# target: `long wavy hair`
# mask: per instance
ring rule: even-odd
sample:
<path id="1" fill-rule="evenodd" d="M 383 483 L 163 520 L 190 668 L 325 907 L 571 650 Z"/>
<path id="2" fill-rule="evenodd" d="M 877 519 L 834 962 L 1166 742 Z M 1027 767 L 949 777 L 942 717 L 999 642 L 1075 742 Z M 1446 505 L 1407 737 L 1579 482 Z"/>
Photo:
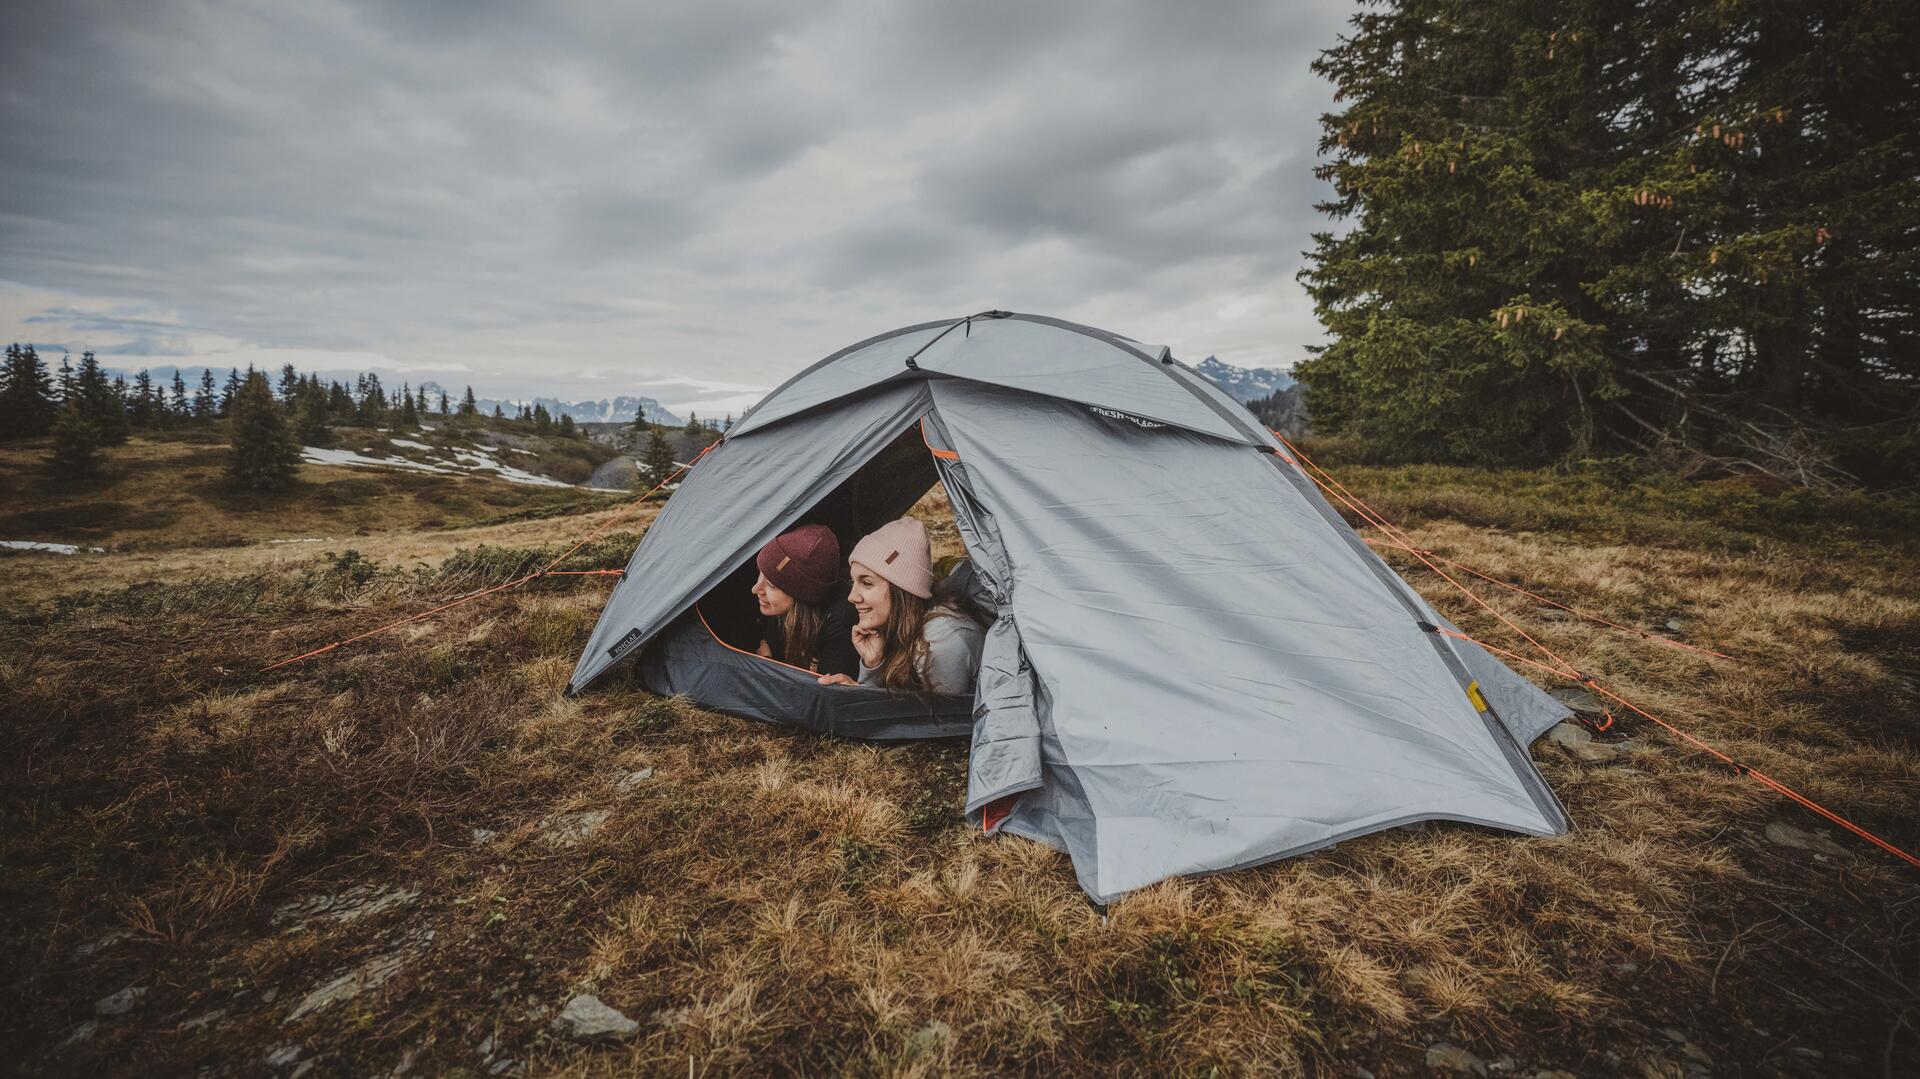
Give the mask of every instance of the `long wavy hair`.
<path id="1" fill-rule="evenodd" d="M 896 692 L 931 692 L 931 687 L 924 673 L 922 660 L 927 650 L 924 630 L 929 602 L 889 582 L 891 610 L 881 632 L 884 646 L 883 658 L 877 672 L 879 685 Z"/>
<path id="2" fill-rule="evenodd" d="M 797 667 L 814 669 L 819 658 L 814 651 L 826 621 L 825 606 L 806 603 L 796 598 L 786 613 L 779 617 L 784 649 L 784 662 Z"/>
<path id="3" fill-rule="evenodd" d="M 893 692 L 930 693 L 935 691 L 926 673 L 929 647 L 926 640 L 925 627 L 932 617 L 968 618 L 978 624 L 980 620 L 963 605 L 955 594 L 942 592 L 937 586 L 933 600 L 923 599 L 889 582 L 891 610 L 882 631 L 884 655 L 876 674 L 880 685 Z"/>

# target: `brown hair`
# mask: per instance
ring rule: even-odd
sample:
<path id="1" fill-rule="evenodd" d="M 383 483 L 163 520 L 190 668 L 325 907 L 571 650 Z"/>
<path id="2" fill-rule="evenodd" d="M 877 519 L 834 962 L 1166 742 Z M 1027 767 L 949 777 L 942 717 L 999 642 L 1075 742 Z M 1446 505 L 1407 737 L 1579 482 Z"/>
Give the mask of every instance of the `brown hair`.
<path id="1" fill-rule="evenodd" d="M 881 631 L 884 648 L 883 658 L 877 672 L 878 683 L 894 692 L 932 692 L 922 668 L 921 659 L 926 650 L 924 628 L 927 615 L 927 601 L 889 582 L 892 609 Z"/>
<path id="2" fill-rule="evenodd" d="M 785 662 L 796 667 L 813 668 L 819 657 L 813 653 L 827 616 L 822 606 L 806 603 L 796 598 L 787 612 L 780 617 L 780 626 L 783 636 Z"/>

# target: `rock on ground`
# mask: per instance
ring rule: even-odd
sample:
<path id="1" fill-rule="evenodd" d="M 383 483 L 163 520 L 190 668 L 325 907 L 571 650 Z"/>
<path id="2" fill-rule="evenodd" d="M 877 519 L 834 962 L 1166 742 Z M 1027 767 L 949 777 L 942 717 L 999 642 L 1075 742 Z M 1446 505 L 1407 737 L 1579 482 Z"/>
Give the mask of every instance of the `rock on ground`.
<path id="1" fill-rule="evenodd" d="M 1434 1044 L 1428 1049 L 1425 1060 L 1428 1067 L 1458 1073 L 1464 1073 L 1484 1077 L 1488 1075 L 1488 1068 L 1481 1059 L 1465 1049 L 1443 1042 Z"/>
<path id="2" fill-rule="evenodd" d="M 1765 835 L 1771 841 L 1782 846 L 1835 856 L 1843 856 L 1849 853 L 1846 848 L 1835 842 L 1825 830 L 1811 832 L 1782 821 L 1777 821 L 1766 825 Z"/>
<path id="3" fill-rule="evenodd" d="M 66 1038 L 61 1044 L 63 1048 L 83 1043 L 90 1040 L 97 1032 L 99 1028 L 99 1020 L 90 1018 L 82 1021 L 73 1027 Z"/>
<path id="4" fill-rule="evenodd" d="M 74 949 L 73 955 L 76 959 L 87 958 L 127 940 L 135 939 L 135 934 L 125 930 L 113 930 L 92 941 L 83 943 Z"/>
<path id="5" fill-rule="evenodd" d="M 1601 700 L 1596 694 L 1582 687 L 1558 687 L 1548 691 L 1551 696 L 1565 706 L 1573 711 L 1599 715 L 1605 711 Z"/>
<path id="6" fill-rule="evenodd" d="M 1700 1068 L 1710 1069 L 1714 1063 L 1714 1058 L 1703 1048 L 1691 1040 L 1686 1033 L 1676 1028 L 1665 1028 L 1661 1033 L 1677 1047 L 1685 1058 Z M 1694 1067 L 1689 1067 L 1689 1072 L 1693 1071 Z"/>
<path id="7" fill-rule="evenodd" d="M 216 1007 L 201 1014 L 185 1020 L 179 1024 L 178 1029 L 182 1031 L 196 1031 L 217 1023 L 227 1015 L 229 1010 L 225 1007 Z"/>
<path id="8" fill-rule="evenodd" d="M 925 1054 L 935 1053 L 952 1040 L 952 1027 L 940 1019 L 934 1019 L 914 1033 L 909 1040 L 909 1047 L 914 1053 Z"/>
<path id="9" fill-rule="evenodd" d="M 108 1017 L 124 1015 L 132 1009 L 146 992 L 145 988 L 129 986 L 96 1002 L 95 1010 L 98 1015 Z"/>
<path id="10" fill-rule="evenodd" d="M 557 815 L 542 822 L 538 837 L 547 846 L 555 848 L 570 848 L 592 837 L 604 824 L 611 815 L 608 810 L 587 810 Z"/>
<path id="11" fill-rule="evenodd" d="M 324 920 L 345 924 L 388 910 L 411 905 L 419 896 L 418 890 L 368 885 L 358 885 L 332 895 L 322 894 L 310 896 L 285 904 L 276 910 L 271 918 L 272 924 L 279 926 L 291 924 L 295 929 L 313 921 Z"/>
<path id="12" fill-rule="evenodd" d="M 1597 762 L 1611 760 L 1617 756 L 1625 743 L 1612 744 L 1596 742 L 1586 728 L 1576 723 L 1562 722 L 1550 729 L 1547 735 L 1549 740 L 1577 759 L 1584 762 Z"/>
<path id="13" fill-rule="evenodd" d="M 583 994 L 569 1000 L 553 1023 L 555 1028 L 572 1037 L 583 1040 L 622 1039 L 632 1036 L 640 1028 L 638 1023 L 600 1001 L 596 996 Z"/>
<path id="14" fill-rule="evenodd" d="M 313 990 L 295 1006 L 283 1022 L 292 1023 L 331 1005 L 382 985 L 393 978 L 433 938 L 431 931 L 409 941 L 393 951 L 377 956 L 347 971 Z"/>

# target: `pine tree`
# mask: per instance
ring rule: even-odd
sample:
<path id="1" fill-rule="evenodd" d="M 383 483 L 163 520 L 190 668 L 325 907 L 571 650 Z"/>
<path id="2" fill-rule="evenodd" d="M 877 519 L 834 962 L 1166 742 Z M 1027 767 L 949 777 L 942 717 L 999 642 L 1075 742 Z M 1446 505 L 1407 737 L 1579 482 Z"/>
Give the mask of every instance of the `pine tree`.
<path id="1" fill-rule="evenodd" d="M 1297 367 L 1316 429 L 1357 435 L 1396 455 L 1427 459 L 1532 461 L 1642 446 L 1677 431 L 1711 440 L 1727 414 L 1789 414 L 1802 423 L 1863 426 L 1888 445 L 1916 437 L 1920 387 L 1920 141 L 1910 137 L 1920 86 L 1909 74 L 1917 25 L 1897 2 L 1711 5 L 1665 0 L 1618 6 L 1387 0 L 1355 16 L 1355 31 L 1313 65 L 1336 84 L 1340 111 L 1323 116 L 1322 169 L 1336 196 L 1319 208 L 1352 228 L 1318 235 L 1303 279 L 1334 342 Z"/>
<path id="2" fill-rule="evenodd" d="M 444 389 L 441 389 L 438 396 L 438 414 L 444 416 L 449 415 L 449 399 L 447 394 Z"/>
<path id="3" fill-rule="evenodd" d="M 328 425 L 331 412 L 328 390 L 315 377 L 301 383 L 297 391 L 293 417 L 294 436 L 301 446 L 326 447 L 332 444 L 331 432 Z"/>
<path id="4" fill-rule="evenodd" d="M 345 385 L 336 380 L 330 383 L 328 394 L 328 413 L 331 422 L 342 423 L 353 423 L 357 417 L 357 403 Z"/>
<path id="5" fill-rule="evenodd" d="M 215 417 L 217 405 L 214 375 L 210 368 L 203 368 L 198 390 L 193 398 L 192 415 L 197 420 L 206 421 Z"/>
<path id="6" fill-rule="evenodd" d="M 636 437 L 649 431 L 651 426 L 648 422 L 646 408 L 644 402 L 636 402 L 636 414 L 631 425 L 631 430 Z"/>
<path id="7" fill-rule="evenodd" d="M 468 385 L 465 389 L 464 395 L 460 407 L 459 414 L 463 416 L 474 416 L 478 412 L 476 400 L 472 387 Z"/>
<path id="8" fill-rule="evenodd" d="M 217 409 L 218 416 L 223 417 L 230 415 L 233 400 L 242 385 L 242 381 L 238 368 L 230 368 L 229 376 L 222 389 L 218 400 Z"/>
<path id="9" fill-rule="evenodd" d="M 299 450 L 292 437 L 280 407 L 265 377 L 257 372 L 250 373 L 236 390 L 230 405 L 232 454 L 228 466 L 228 476 L 235 486 L 248 490 L 263 491 L 284 488 L 292 482 L 299 463 Z"/>
<path id="10" fill-rule="evenodd" d="M 697 414 L 690 411 L 689 418 L 683 433 L 688 443 L 690 453 L 700 451 L 715 440 L 716 434 L 711 427 L 701 423 L 698 419 Z"/>
<path id="11" fill-rule="evenodd" d="M 505 416 L 500 404 L 496 403 L 492 413 L 492 417 L 497 420 L 504 420 Z"/>
<path id="12" fill-rule="evenodd" d="M 531 416 L 534 432 L 541 435 L 551 434 L 553 427 L 552 416 L 543 404 L 536 403 L 533 407 Z"/>
<path id="13" fill-rule="evenodd" d="M 403 383 L 403 393 L 402 404 L 399 419 L 399 426 L 407 430 L 417 429 L 419 425 L 419 419 L 415 400 L 409 388 Z"/>
<path id="14" fill-rule="evenodd" d="M 666 481 L 676 468 L 673 451 L 667 440 L 664 428 L 656 425 L 652 429 L 639 474 L 649 488 Z"/>
<path id="15" fill-rule="evenodd" d="M 43 363 L 32 345 L 22 346 L 16 344 L 7 347 L 5 372 L 0 372 L 0 438 L 34 437 L 45 434 L 52 429 L 57 410 L 53 397 L 53 385 Z"/>
<path id="16" fill-rule="evenodd" d="M 183 423 L 190 417 L 192 408 L 181 370 L 176 367 L 172 382 L 170 404 L 170 414 L 174 421 Z"/>
<path id="17" fill-rule="evenodd" d="M 153 381 L 148 370 L 143 367 L 136 375 L 133 391 L 129 403 L 128 417 L 131 424 L 142 429 L 151 429 L 160 426 L 160 410 L 155 406 Z"/>
<path id="18" fill-rule="evenodd" d="M 75 399 L 75 375 L 70 358 L 70 354 L 63 354 L 58 377 L 58 403 L 62 406 Z"/>
<path id="19" fill-rule="evenodd" d="M 77 374 L 72 381 L 74 399 L 92 429 L 99 444 L 105 446 L 124 444 L 128 437 L 128 423 L 124 398 L 107 379 L 92 351 L 85 351 Z"/>
<path id="20" fill-rule="evenodd" d="M 562 413 L 557 427 L 558 435 L 563 438 L 572 439 L 578 437 L 578 428 L 570 413 Z"/>
<path id="21" fill-rule="evenodd" d="M 294 406 L 300 382 L 299 376 L 294 366 L 290 363 L 285 363 L 281 369 L 278 389 L 281 402 L 284 406 L 290 409 Z"/>
<path id="22" fill-rule="evenodd" d="M 50 460 L 54 473 L 62 479 L 75 480 L 89 477 L 97 474 L 99 463 L 99 439 L 97 431 L 77 397 L 62 404 L 52 428 L 53 440 L 53 454 Z"/>
<path id="23" fill-rule="evenodd" d="M 362 426 L 377 427 L 389 422 L 391 409 L 383 386 L 377 374 L 369 372 L 360 376 L 358 384 L 359 394 L 357 417 Z"/>
<path id="24" fill-rule="evenodd" d="M 111 389 L 118 412 L 118 419 L 122 431 L 120 441 L 125 442 L 133 421 L 133 403 L 129 395 L 129 387 L 123 374 L 116 374 L 111 385 Z"/>

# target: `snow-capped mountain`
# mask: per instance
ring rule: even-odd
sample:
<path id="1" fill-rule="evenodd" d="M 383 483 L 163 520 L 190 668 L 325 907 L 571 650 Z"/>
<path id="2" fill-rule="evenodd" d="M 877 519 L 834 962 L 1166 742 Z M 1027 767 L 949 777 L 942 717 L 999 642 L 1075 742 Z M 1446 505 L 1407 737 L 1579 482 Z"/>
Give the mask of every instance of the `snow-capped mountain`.
<path id="1" fill-rule="evenodd" d="M 1193 366 L 1196 371 L 1238 401 L 1244 403 L 1271 396 L 1276 392 L 1293 386 L 1296 380 L 1285 370 L 1274 368 L 1243 368 L 1223 362 L 1211 355 Z"/>
<path id="2" fill-rule="evenodd" d="M 510 416 L 523 404 L 530 408 L 537 404 L 542 405 L 555 417 L 571 415 L 576 422 L 596 422 L 629 423 L 634 419 L 639 408 L 644 407 L 647 421 L 672 426 L 684 425 L 686 419 L 669 411 L 654 398 L 621 395 L 609 399 L 569 402 L 547 397 L 518 400 L 495 401 L 481 398 L 477 403 L 483 412 L 490 413 L 496 403 Z"/>
<path id="3" fill-rule="evenodd" d="M 631 423 L 639 408 L 644 408 L 648 421 L 673 426 L 684 425 L 685 419 L 664 408 L 659 401 L 651 397 L 622 395 L 607 399 L 567 402 L 551 397 L 536 397 L 528 399 L 508 399 L 476 398 L 477 407 L 484 414 L 491 414 L 497 405 L 508 416 L 515 415 L 522 406 L 542 405 L 556 418 L 569 414 L 577 422 Z M 434 400 L 444 387 L 434 382 L 422 382 L 419 387 L 422 393 L 435 395 Z M 457 406 L 460 393 L 448 390 L 449 401 Z"/>

